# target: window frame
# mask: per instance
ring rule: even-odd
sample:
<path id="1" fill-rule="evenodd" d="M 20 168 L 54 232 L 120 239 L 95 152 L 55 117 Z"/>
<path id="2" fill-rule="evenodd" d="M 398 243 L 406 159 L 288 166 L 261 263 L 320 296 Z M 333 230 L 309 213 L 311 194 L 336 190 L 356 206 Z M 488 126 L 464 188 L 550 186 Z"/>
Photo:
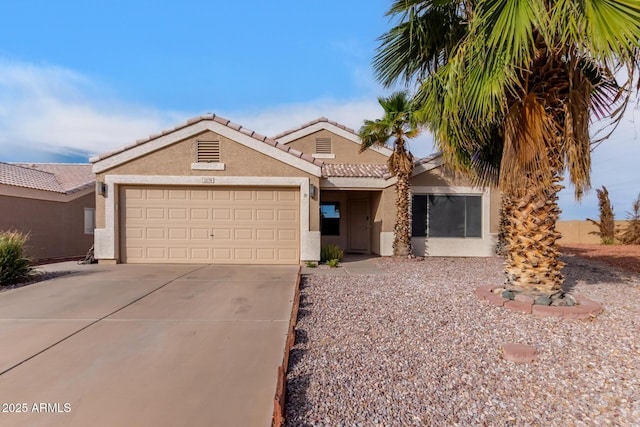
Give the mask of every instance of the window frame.
<path id="1" fill-rule="evenodd" d="M 485 231 L 483 204 L 484 203 L 483 194 L 439 193 L 413 193 L 411 199 L 411 210 L 412 216 L 411 227 L 411 237 L 433 239 L 482 239 Z M 464 198 L 465 203 L 464 208 L 464 216 L 463 223 L 464 231 L 463 235 L 433 236 L 430 227 L 430 197 L 459 197 Z M 469 218 L 469 207 L 468 198 L 476 198 L 479 203 L 476 207 L 480 217 L 473 219 Z M 470 220 L 479 226 L 479 234 L 470 235 L 469 226 Z M 424 215 L 424 219 L 420 222 L 416 222 L 418 215 Z M 424 206 L 420 206 L 416 201 L 418 197 Z"/>
<path id="2" fill-rule="evenodd" d="M 87 235 L 94 235 L 96 226 L 95 225 L 95 208 L 86 208 L 85 206 L 84 211 L 84 215 L 83 219 L 84 227 L 84 234 Z M 87 218 L 87 214 L 90 214 L 90 220 L 88 224 Z"/>
<path id="3" fill-rule="evenodd" d="M 320 228 L 321 236 L 340 236 L 341 229 L 340 224 L 342 217 L 341 213 L 340 202 L 330 201 L 320 202 Z M 334 212 L 336 212 L 338 216 L 334 217 L 325 218 L 322 211 L 323 206 L 334 206 Z M 331 227 L 325 226 L 325 221 L 330 220 Z M 331 232 L 326 232 L 327 228 L 331 228 Z M 337 231 L 332 231 L 335 229 Z"/>

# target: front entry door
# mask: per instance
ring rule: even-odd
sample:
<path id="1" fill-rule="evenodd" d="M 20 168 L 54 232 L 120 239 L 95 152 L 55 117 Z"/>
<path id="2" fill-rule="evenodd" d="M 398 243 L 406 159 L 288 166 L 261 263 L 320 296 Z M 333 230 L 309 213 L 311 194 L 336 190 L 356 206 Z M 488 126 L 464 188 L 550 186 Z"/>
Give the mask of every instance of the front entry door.
<path id="1" fill-rule="evenodd" d="M 349 222 L 348 233 L 349 247 L 347 251 L 369 253 L 369 204 L 368 200 L 349 200 Z"/>

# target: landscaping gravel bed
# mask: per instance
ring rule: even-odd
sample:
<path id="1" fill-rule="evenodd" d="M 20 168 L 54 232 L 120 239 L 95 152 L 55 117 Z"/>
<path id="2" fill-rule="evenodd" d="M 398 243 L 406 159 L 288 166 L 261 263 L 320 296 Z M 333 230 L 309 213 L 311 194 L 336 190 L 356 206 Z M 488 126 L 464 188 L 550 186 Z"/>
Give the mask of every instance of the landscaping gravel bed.
<path id="1" fill-rule="evenodd" d="M 540 318 L 507 310 L 476 298 L 474 288 L 503 282 L 501 258 L 431 258 L 409 263 L 380 258 L 374 261 L 387 276 L 340 276 L 312 275 L 303 277 L 295 346 L 291 352 L 287 383 L 286 426 L 343 426 L 538 425 L 545 426 L 640 425 L 640 275 L 568 255 L 565 271 L 567 286 L 576 292 L 604 304 L 605 312 L 592 321 Z M 507 342 L 531 345 L 539 351 L 536 361 L 528 364 L 516 364 L 502 358 L 501 345 Z"/>

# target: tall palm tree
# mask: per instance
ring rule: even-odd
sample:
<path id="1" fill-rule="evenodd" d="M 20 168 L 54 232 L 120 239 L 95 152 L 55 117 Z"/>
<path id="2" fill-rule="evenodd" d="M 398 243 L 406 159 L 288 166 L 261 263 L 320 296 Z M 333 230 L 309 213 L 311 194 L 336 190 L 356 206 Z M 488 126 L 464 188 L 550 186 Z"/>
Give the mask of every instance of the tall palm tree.
<path id="1" fill-rule="evenodd" d="M 384 146 L 393 137 L 393 153 L 389 158 L 387 164 L 390 172 L 396 176 L 396 205 L 397 215 L 394 230 L 394 240 L 393 244 L 394 256 L 405 257 L 412 255 L 411 240 L 410 191 L 410 179 L 414 164 L 413 157 L 406 145 L 406 139 L 416 138 L 421 132 L 414 119 L 413 107 L 406 91 L 394 92 L 390 97 L 381 97 L 377 99 L 384 111 L 384 115 L 381 119 L 371 120 L 365 120 L 359 132 L 362 143 L 361 152 L 374 145 Z"/>
<path id="2" fill-rule="evenodd" d="M 388 13 L 401 22 L 380 38 L 381 44 L 373 62 L 378 79 L 388 87 L 402 80 L 407 84 L 417 83 L 420 88 L 414 103 L 422 106 L 417 115 L 429 124 L 448 164 L 468 173 L 480 184 L 498 180 L 503 193 L 503 220 L 508 257 L 505 270 L 509 287 L 532 294 L 551 294 L 559 292 L 562 280 L 555 226 L 559 211 L 556 201 L 563 173 L 567 168 L 578 198 L 589 185 L 591 141 L 589 135 L 590 119 L 609 117 L 613 125 L 620 119 L 629 98 L 633 74 L 638 63 L 640 14 L 638 2 L 633 0 L 545 1 L 473 0 L 395 0 Z M 627 68 L 627 77 L 620 87 L 613 76 L 621 68 Z"/>
<path id="3" fill-rule="evenodd" d="M 634 0 L 559 0 L 477 0 L 469 24 L 468 31 L 446 63 L 424 80 L 417 96 L 422 106 L 418 114 L 433 130 L 439 146 L 449 160 L 459 158 L 461 150 L 473 158 L 474 153 L 483 151 L 500 141 L 501 150 L 499 185 L 509 202 L 505 208 L 507 233 L 506 285 L 513 290 L 533 295 L 560 295 L 563 281 L 557 241 L 560 236 L 555 227 L 560 211 L 557 201 L 563 175 L 567 171 L 578 199 L 590 185 L 591 119 L 607 118 L 614 123 L 619 120 L 630 97 L 635 69 L 639 65 L 640 33 L 640 3 Z M 615 81 L 621 70 L 626 71 L 622 85 Z"/>

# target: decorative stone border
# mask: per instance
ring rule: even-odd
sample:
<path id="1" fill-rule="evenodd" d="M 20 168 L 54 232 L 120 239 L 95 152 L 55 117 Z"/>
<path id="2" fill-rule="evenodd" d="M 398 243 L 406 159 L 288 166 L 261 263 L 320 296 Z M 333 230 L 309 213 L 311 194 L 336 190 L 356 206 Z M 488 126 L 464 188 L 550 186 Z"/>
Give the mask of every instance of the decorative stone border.
<path id="1" fill-rule="evenodd" d="M 586 320 L 594 318 L 604 311 L 601 303 L 589 299 L 580 295 L 573 295 L 577 304 L 574 306 L 553 306 L 535 305 L 532 298 L 525 295 L 517 295 L 514 300 L 510 300 L 494 293 L 493 290 L 502 287 L 499 285 L 488 285 L 479 287 L 475 289 L 475 294 L 479 299 L 488 301 L 498 306 L 504 307 L 513 311 L 531 314 L 541 317 L 556 317 L 560 318 Z"/>

